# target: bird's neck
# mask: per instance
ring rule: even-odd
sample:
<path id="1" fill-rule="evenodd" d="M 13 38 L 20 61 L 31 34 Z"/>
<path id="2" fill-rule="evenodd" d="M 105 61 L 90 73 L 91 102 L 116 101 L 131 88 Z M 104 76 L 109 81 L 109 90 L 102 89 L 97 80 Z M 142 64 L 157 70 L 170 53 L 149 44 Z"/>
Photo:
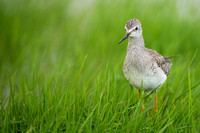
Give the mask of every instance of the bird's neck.
<path id="1" fill-rule="evenodd" d="M 145 48 L 143 36 L 141 36 L 138 38 L 129 37 L 128 48 L 129 49 L 131 49 L 135 47 L 141 48 Z"/>

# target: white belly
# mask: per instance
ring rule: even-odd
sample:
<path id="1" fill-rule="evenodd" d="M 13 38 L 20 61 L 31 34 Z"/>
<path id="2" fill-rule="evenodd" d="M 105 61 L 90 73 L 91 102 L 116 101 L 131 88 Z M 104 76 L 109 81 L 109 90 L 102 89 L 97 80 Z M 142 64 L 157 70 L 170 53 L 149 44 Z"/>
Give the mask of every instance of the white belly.
<path id="1" fill-rule="evenodd" d="M 146 71 L 142 72 L 132 69 L 129 68 L 129 69 L 124 68 L 124 74 L 127 80 L 129 80 L 131 85 L 138 89 L 141 89 L 142 85 L 143 82 L 143 90 L 148 94 L 152 91 L 156 89 L 161 85 L 163 84 L 167 77 L 164 72 L 163 72 L 161 68 L 157 67 L 155 70 L 154 68 L 154 72 L 150 71 Z"/>

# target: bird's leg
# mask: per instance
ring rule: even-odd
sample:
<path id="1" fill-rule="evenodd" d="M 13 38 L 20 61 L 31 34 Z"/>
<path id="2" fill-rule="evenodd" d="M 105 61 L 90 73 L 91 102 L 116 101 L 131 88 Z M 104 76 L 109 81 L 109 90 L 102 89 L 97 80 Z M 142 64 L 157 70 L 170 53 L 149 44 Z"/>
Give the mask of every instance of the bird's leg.
<path id="1" fill-rule="evenodd" d="M 139 99 L 141 99 L 141 90 L 139 90 Z"/>
<path id="2" fill-rule="evenodd" d="M 157 104 L 157 94 L 156 94 L 155 99 L 155 113 L 156 115 L 158 111 Z M 155 89 L 155 94 L 156 92 L 156 91 Z"/>
<path id="3" fill-rule="evenodd" d="M 139 90 L 139 98 L 141 101 L 141 90 Z M 142 105 L 142 112 L 144 112 L 144 105 Z"/>

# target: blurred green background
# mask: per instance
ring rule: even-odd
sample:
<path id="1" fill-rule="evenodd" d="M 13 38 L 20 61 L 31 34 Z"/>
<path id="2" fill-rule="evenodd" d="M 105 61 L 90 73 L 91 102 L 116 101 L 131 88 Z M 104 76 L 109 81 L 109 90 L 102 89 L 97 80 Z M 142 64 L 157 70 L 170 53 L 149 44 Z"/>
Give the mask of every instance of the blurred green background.
<path id="1" fill-rule="evenodd" d="M 200 44 L 200 2 L 197 0 L 169 0 L 165 1 L 153 0 L 142 0 L 138 1 L 134 0 L 129 1 L 127 0 L 107 0 L 103 1 L 97 0 L 60 0 L 56 1 L 50 0 L 46 1 L 32 0 L 27 1 L 19 0 L 12 1 L 10 0 L 0 0 L 0 78 L 1 100 L 1 109 L 4 108 L 0 122 L 4 123 L 6 118 L 4 116 L 8 110 L 6 103 L 11 96 L 10 92 L 11 86 L 15 89 L 14 95 L 20 94 L 22 88 L 27 87 L 27 92 L 32 93 L 32 89 L 37 88 L 42 89 L 48 80 L 53 78 L 56 82 L 54 87 L 50 87 L 52 90 L 60 88 L 60 96 L 67 90 L 72 93 L 76 87 L 76 93 L 83 89 L 90 93 L 97 93 L 90 88 L 99 88 L 100 93 L 104 88 L 104 84 L 107 84 L 107 70 L 110 73 L 112 78 L 111 83 L 115 84 L 114 92 L 123 93 L 125 87 L 131 95 L 132 91 L 129 87 L 128 83 L 124 77 L 122 70 L 123 63 L 126 54 L 127 40 L 119 45 L 118 41 L 124 36 L 125 32 L 124 26 L 127 21 L 132 18 L 137 18 L 141 21 L 143 29 L 143 35 L 146 47 L 156 50 L 162 55 L 166 56 L 179 55 L 171 60 L 173 64 L 171 73 L 165 86 L 160 92 L 160 99 L 167 95 L 171 95 L 175 99 L 184 92 L 195 85 L 199 82 L 200 66 L 199 58 L 200 56 L 198 49 Z M 192 97 L 195 99 L 194 108 L 199 110 L 199 87 L 192 92 Z M 15 97 L 16 106 L 21 104 L 22 99 Z M 101 87 L 97 87 L 96 80 L 100 80 Z M 93 99 L 90 97 L 85 97 L 86 102 Z M 196 109 L 195 117 L 198 118 L 199 114 Z M 31 102 L 24 107 L 30 108 Z M 134 90 L 135 98 L 137 95 L 136 89 Z M 194 119 L 195 123 L 198 124 L 199 120 Z M 11 110 L 13 106 L 8 105 Z M 80 66 L 84 62 L 83 68 Z M 12 116 L 17 116 L 17 114 L 12 114 Z M 123 99 L 118 98 L 119 101 Z M 131 98 L 127 96 L 127 99 Z"/>
<path id="2" fill-rule="evenodd" d="M 98 67 L 101 63 L 104 67 L 109 60 L 112 69 L 113 68 L 119 75 L 126 52 L 127 42 L 117 46 L 119 40 L 124 36 L 125 32 L 124 28 L 126 21 L 132 18 L 137 18 L 141 21 L 143 29 L 143 35 L 146 43 L 146 47 L 157 50 L 161 54 L 166 56 L 175 55 L 182 55 L 174 60 L 183 61 L 190 60 L 195 51 L 199 46 L 200 41 L 199 37 L 200 29 L 200 9 L 198 9 L 198 1 L 193 1 L 189 2 L 185 1 L 147 1 L 95 1 L 89 0 L 81 1 L 77 0 L 73 1 L 25 1 L 18 1 L 1 1 L 0 16 L 1 19 L 0 24 L 1 28 L 0 39 L 0 44 L 1 76 L 5 75 L 9 72 L 17 71 L 21 74 L 30 74 L 31 71 L 50 74 L 55 73 L 60 73 L 65 74 L 70 73 L 74 73 L 80 65 L 85 55 L 89 55 L 86 63 L 87 75 L 92 74 Z"/>

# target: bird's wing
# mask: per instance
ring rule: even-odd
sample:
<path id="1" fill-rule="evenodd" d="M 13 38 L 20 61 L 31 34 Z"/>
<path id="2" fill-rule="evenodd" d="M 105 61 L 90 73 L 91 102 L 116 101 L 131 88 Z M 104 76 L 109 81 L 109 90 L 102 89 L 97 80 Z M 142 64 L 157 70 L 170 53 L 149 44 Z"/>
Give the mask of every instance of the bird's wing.
<path id="1" fill-rule="evenodd" d="M 153 50 L 149 49 L 147 49 L 147 50 L 151 57 L 153 57 L 153 60 L 155 60 L 157 64 L 164 72 L 167 76 L 169 75 L 171 66 L 172 64 L 170 60 L 170 58 L 173 58 L 171 57 L 164 57 L 162 56 L 157 52 Z"/>

